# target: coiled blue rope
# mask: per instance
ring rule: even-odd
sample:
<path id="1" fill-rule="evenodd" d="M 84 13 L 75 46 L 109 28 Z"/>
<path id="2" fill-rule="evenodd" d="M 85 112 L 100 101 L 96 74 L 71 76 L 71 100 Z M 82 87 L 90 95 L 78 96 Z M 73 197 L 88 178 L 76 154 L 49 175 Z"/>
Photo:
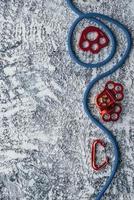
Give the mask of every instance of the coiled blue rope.
<path id="1" fill-rule="evenodd" d="M 115 39 L 114 35 L 110 29 L 103 23 L 99 20 L 95 18 L 94 18 L 88 14 L 83 14 L 85 15 L 82 15 L 77 19 L 76 20 L 71 27 L 69 34 L 68 41 L 68 46 L 69 52 L 71 56 L 74 61 L 82 66 L 86 67 L 87 68 L 91 68 L 104 66 L 106 64 L 112 59 L 115 54 L 116 50 L 116 37 Z M 112 46 L 111 51 L 109 55 L 104 61 L 93 64 L 91 63 L 85 63 L 80 60 L 76 54 L 73 48 L 73 34 L 76 27 L 81 20 L 84 20 L 82 19 L 87 19 L 91 21 L 96 23 L 97 24 L 102 27 L 109 36 L 110 37 L 111 45 Z"/>
<path id="2" fill-rule="evenodd" d="M 89 13 L 85 14 L 77 8 L 74 4 L 72 0 L 66 0 L 68 4 L 74 12 L 78 14 L 79 18 L 74 22 L 70 30 L 68 40 L 68 44 L 69 52 L 73 60 L 79 64 L 87 68 L 100 67 L 104 65 L 110 61 L 112 59 L 116 52 L 116 48 L 117 42 L 114 35 L 110 29 L 102 22 L 99 19 L 105 20 L 115 25 L 123 31 L 126 37 L 127 41 L 127 45 L 126 49 L 125 49 L 122 57 L 119 62 L 115 65 L 114 64 L 113 68 L 106 72 L 102 74 L 97 76 L 95 79 L 90 82 L 89 83 L 85 91 L 83 100 L 84 108 L 85 111 L 88 116 L 104 133 L 109 139 L 111 142 L 113 146 L 115 158 L 111 175 L 110 175 L 102 189 L 99 193 L 96 198 L 96 200 L 100 200 L 103 196 L 110 185 L 117 171 L 120 161 L 120 156 L 118 144 L 115 137 L 113 136 L 112 132 L 105 127 L 92 113 L 90 109 L 88 104 L 89 100 L 88 101 L 89 94 L 94 85 L 100 80 L 110 75 L 115 72 L 115 71 L 121 67 L 122 67 L 129 55 L 132 45 L 132 39 L 130 34 L 126 27 L 116 20 L 109 17 L 105 15 L 97 13 Z M 88 19 L 96 23 L 102 27 L 108 34 L 110 38 L 110 40 L 112 44 L 112 49 L 110 54 L 107 59 L 99 63 L 94 64 L 88 63 L 88 64 L 81 61 L 77 56 L 74 50 L 73 49 L 73 41 L 72 43 L 73 37 L 73 33 L 77 25 L 82 19 Z"/>

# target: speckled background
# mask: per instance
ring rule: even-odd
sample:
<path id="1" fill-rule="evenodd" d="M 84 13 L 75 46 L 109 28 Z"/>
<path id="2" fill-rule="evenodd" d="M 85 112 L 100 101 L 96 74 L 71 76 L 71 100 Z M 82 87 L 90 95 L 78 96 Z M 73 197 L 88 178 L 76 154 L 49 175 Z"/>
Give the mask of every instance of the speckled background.
<path id="1" fill-rule="evenodd" d="M 111 145 L 103 135 L 103 134 L 87 117 L 84 113 L 82 104 L 83 92 L 86 86 L 86 83 L 98 74 L 108 69 L 113 63 L 117 61 L 119 54 L 104 68 L 88 70 L 81 67 L 72 61 L 69 55 L 66 43 L 68 30 L 73 22 L 77 17 L 67 6 L 64 0 L 0 0 L 0 200 L 93 200 L 107 178 L 111 174 L 112 161 L 114 157 Z M 120 120 L 116 123 L 107 125 L 113 132 L 119 143 L 121 154 L 121 165 L 111 186 L 103 199 L 108 200 L 134 200 L 134 89 L 134 51 L 132 50 L 131 54 L 124 67 L 105 80 L 100 81 L 93 89 L 93 94 L 97 94 L 100 89 L 104 87 L 105 82 L 110 79 L 121 82 L 125 88 L 125 98 L 123 104 L 123 112 Z M 113 17 L 126 25 L 134 38 L 134 0 L 80 0 L 74 2 L 84 11 L 92 11 L 106 14 Z M 96 173 L 92 170 L 90 162 L 91 156 L 91 143 L 94 138 L 103 138 L 108 144 L 107 153 L 111 158 L 110 165 L 99 173 Z M 121 47 L 125 44 L 125 40 L 115 27 L 111 27 L 117 35 L 121 45 L 118 50 L 121 52 Z M 94 98 L 91 97 L 92 107 L 94 107 Z"/>

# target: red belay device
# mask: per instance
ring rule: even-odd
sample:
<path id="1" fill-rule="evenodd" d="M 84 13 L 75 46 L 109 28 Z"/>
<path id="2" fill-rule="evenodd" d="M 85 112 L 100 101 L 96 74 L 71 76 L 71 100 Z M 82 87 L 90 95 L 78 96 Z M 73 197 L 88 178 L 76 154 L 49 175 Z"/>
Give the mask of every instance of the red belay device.
<path id="1" fill-rule="evenodd" d="M 97 96 L 96 100 L 96 104 L 100 111 L 100 114 L 103 120 L 103 121 L 108 122 L 113 121 L 117 121 L 119 118 L 122 111 L 121 101 L 123 100 L 124 96 L 123 92 L 124 88 L 123 87 L 120 83 L 116 83 L 112 81 L 108 81 L 105 86 L 105 89 L 98 95 Z"/>

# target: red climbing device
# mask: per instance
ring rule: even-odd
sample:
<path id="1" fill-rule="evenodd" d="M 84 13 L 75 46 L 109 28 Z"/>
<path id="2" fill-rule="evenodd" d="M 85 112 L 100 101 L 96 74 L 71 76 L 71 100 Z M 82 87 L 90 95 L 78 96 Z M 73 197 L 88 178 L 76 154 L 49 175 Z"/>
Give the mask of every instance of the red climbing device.
<path id="1" fill-rule="evenodd" d="M 116 121 L 119 119 L 120 114 L 122 110 L 121 101 L 122 101 L 124 97 L 123 90 L 124 90 L 122 85 L 120 83 L 116 83 L 112 81 L 108 81 L 105 86 L 105 89 L 98 95 L 97 96 L 96 100 L 96 104 L 100 111 L 100 114 L 102 118 L 105 122 Z"/>
<path id="2" fill-rule="evenodd" d="M 96 154 L 97 145 L 103 146 L 101 147 L 105 148 L 106 146 L 106 144 L 102 141 L 104 140 L 97 139 L 96 141 L 95 139 L 92 145 L 92 154 L 91 158 L 92 168 L 97 171 L 98 171 L 104 168 L 108 165 L 109 161 L 109 157 L 107 155 L 104 161 L 100 164 L 97 164 L 96 159 L 97 161 Z"/>
<path id="3" fill-rule="evenodd" d="M 101 49 L 107 46 L 108 46 L 109 42 L 109 38 L 107 36 L 103 31 L 98 28 L 93 26 L 88 26 L 90 27 L 86 27 L 82 32 L 79 42 L 79 48 L 84 51 L 86 52 L 90 51 L 91 53 L 95 54 L 99 53 Z"/>

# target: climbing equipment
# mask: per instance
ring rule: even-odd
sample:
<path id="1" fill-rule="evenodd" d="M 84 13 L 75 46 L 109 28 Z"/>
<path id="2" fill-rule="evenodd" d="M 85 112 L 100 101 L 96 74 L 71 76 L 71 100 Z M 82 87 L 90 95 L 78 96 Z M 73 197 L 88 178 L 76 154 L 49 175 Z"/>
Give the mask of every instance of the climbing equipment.
<path id="1" fill-rule="evenodd" d="M 80 65 L 87 68 L 91 68 L 104 66 L 106 64 L 113 58 L 116 52 L 116 40 L 112 32 L 108 27 L 108 26 L 103 23 L 99 20 L 95 18 L 93 18 L 94 14 L 93 16 L 89 14 L 84 14 L 80 16 L 78 17 L 80 18 L 76 19 L 76 20 L 71 27 L 69 32 L 68 39 L 68 47 L 69 53 L 73 60 Z M 86 63 L 81 60 L 76 53 L 73 46 L 74 34 L 75 29 L 76 27 L 79 23 L 79 22 L 83 20 L 84 19 L 91 20 L 89 21 L 95 23 L 100 26 L 104 29 L 106 34 L 107 34 L 110 41 L 111 47 L 109 55 L 104 60 L 100 62 L 94 63 Z"/>
<path id="2" fill-rule="evenodd" d="M 85 91 L 83 100 L 84 108 L 85 111 L 87 115 L 103 132 L 109 139 L 111 142 L 113 146 L 115 159 L 114 160 L 113 166 L 111 174 L 107 180 L 105 184 L 99 193 L 96 198 L 96 200 L 100 200 L 103 196 L 110 185 L 117 171 L 120 160 L 120 156 L 118 144 L 115 137 L 113 135 L 111 131 L 102 124 L 100 120 L 95 117 L 92 113 L 89 107 L 89 95 L 91 90 L 96 83 L 100 80 L 110 75 L 115 72 L 115 71 L 121 67 L 122 67 L 129 55 L 132 45 L 132 41 L 131 36 L 129 32 L 126 27 L 116 20 L 112 18 L 102 14 L 96 13 L 87 13 L 85 14 L 81 11 L 74 5 L 73 0 L 66 0 L 68 4 L 74 12 L 78 14 L 80 16 L 75 21 L 70 29 L 70 31 L 68 37 L 68 47 L 70 55 L 74 61 L 82 66 L 87 67 L 85 68 L 101 67 L 108 63 L 110 61 L 111 61 L 114 56 L 116 52 L 116 47 L 118 44 L 116 40 L 116 38 L 112 30 L 106 25 L 105 24 L 106 21 L 118 27 L 124 34 L 126 38 L 126 48 L 123 53 L 121 59 L 109 70 L 99 75 L 91 81 L 89 83 Z M 73 47 L 74 32 L 76 27 L 83 19 L 86 19 L 94 23 L 102 29 L 108 37 L 111 48 L 109 55 L 106 59 L 100 62 L 94 63 L 86 63 L 84 62 L 77 56 L 75 51 Z"/>
<path id="3" fill-rule="evenodd" d="M 102 116 L 103 121 L 108 122 L 113 121 L 117 121 L 119 119 L 121 111 L 122 111 L 121 103 L 120 103 L 123 99 L 124 98 L 123 89 L 124 89 L 122 85 L 119 83 L 115 83 L 112 81 L 108 81 L 106 84 L 105 88 L 101 93 L 97 95 L 96 100 L 96 104 L 100 111 L 100 115 Z"/>
<path id="4" fill-rule="evenodd" d="M 109 39 L 106 35 L 102 30 L 98 28 L 93 26 L 88 26 L 90 27 L 86 27 L 83 31 L 81 35 L 81 37 L 79 41 L 79 46 L 82 51 L 87 51 L 85 52 L 89 51 L 94 54 L 96 54 L 100 52 L 102 48 L 107 47 L 109 43 Z M 91 34 L 95 34 L 95 38 L 94 36 L 93 39 Z"/>
<path id="5" fill-rule="evenodd" d="M 102 164 L 98 165 L 96 162 L 96 151 L 97 145 L 100 145 L 105 148 L 106 146 L 106 144 L 102 141 L 104 140 L 96 139 L 98 140 L 94 140 L 92 146 L 92 156 L 91 160 L 92 168 L 96 171 L 98 171 L 106 167 L 109 162 L 109 158 L 107 155 L 106 157 L 104 161 L 103 160 Z"/>

